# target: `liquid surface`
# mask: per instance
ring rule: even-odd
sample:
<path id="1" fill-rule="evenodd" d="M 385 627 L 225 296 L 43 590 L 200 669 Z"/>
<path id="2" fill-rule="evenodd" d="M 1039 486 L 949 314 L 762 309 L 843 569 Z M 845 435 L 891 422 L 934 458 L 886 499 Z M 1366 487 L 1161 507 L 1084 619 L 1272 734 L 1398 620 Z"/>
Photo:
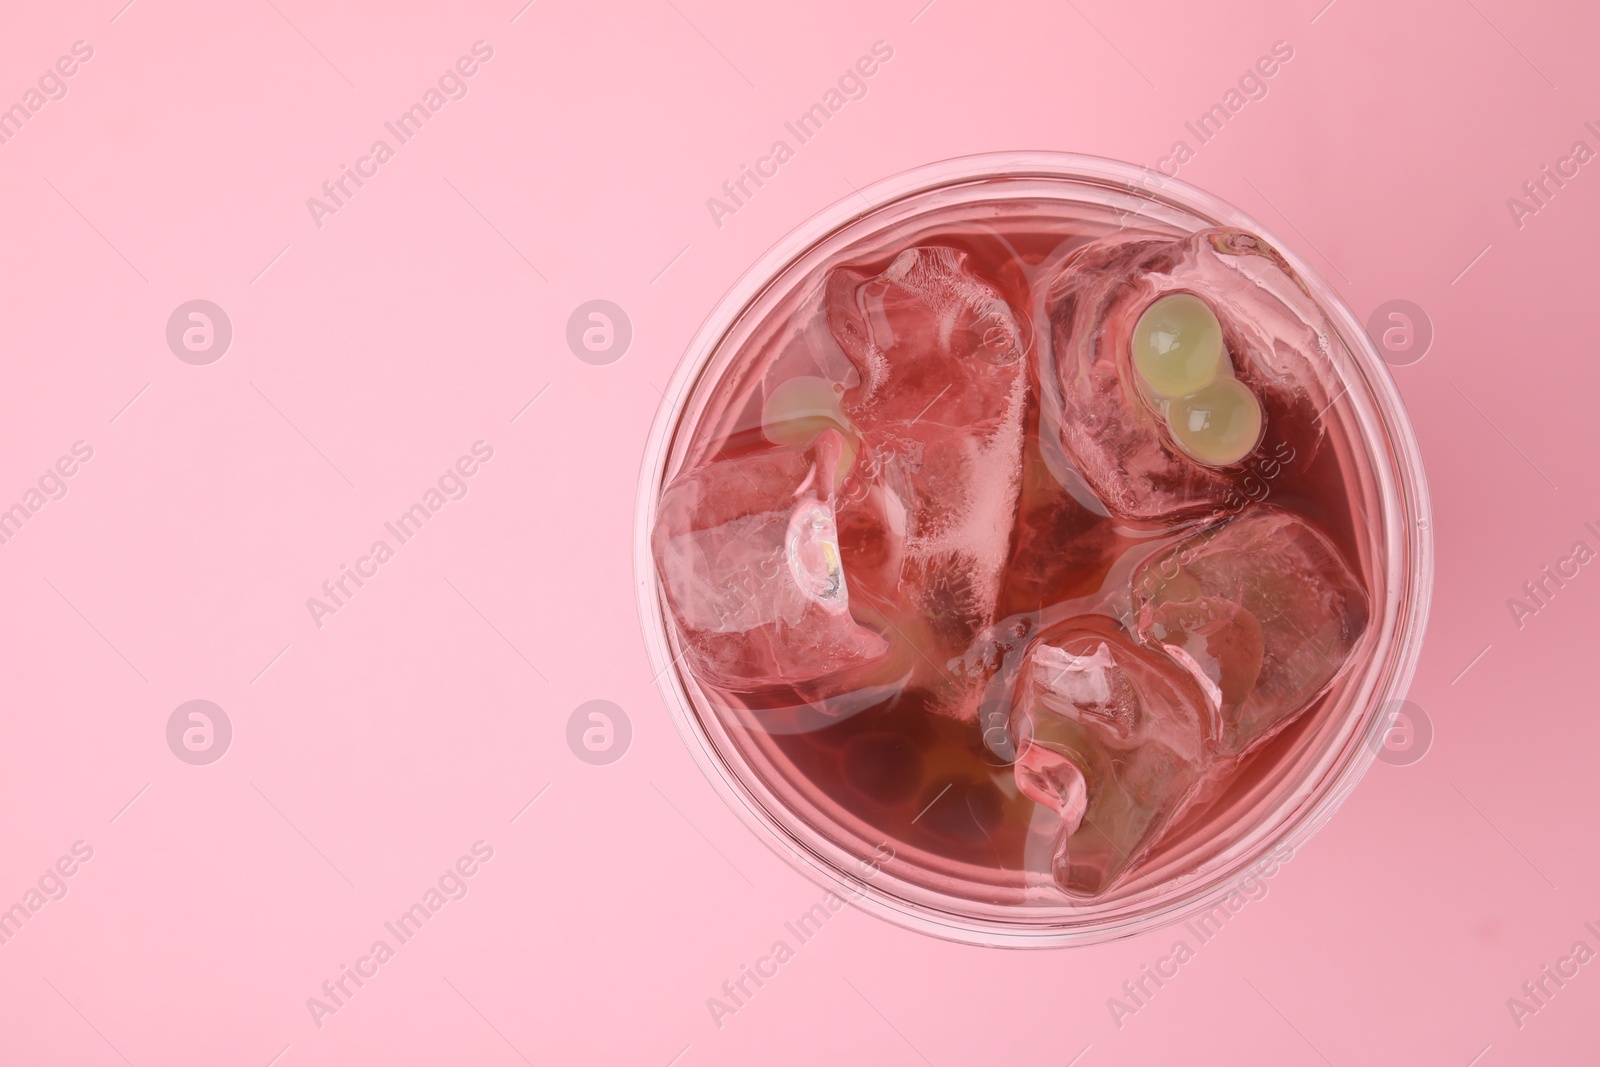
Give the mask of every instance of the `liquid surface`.
<path id="1" fill-rule="evenodd" d="M 716 400 L 680 429 L 683 460 L 662 490 L 652 540 L 660 589 L 682 666 L 747 753 L 823 834 L 858 852 L 886 843 L 908 862 L 985 883 L 989 899 L 1092 901 L 1135 878 L 1150 857 L 1292 752 L 1299 726 L 1340 681 L 1367 631 L 1371 588 L 1363 570 L 1348 442 L 1330 441 L 1325 412 L 1339 395 L 1325 319 L 1271 248 L 1243 231 L 1118 227 L 1047 204 L 1034 212 L 896 228 L 799 278 L 788 303 L 700 388 Z"/>

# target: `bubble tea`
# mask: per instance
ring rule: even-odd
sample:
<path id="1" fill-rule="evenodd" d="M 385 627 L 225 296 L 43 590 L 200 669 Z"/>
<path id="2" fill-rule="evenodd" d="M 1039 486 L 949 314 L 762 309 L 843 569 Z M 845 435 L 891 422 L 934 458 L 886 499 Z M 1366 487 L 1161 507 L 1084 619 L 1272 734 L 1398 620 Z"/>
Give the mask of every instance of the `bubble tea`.
<path id="1" fill-rule="evenodd" d="M 653 578 L 678 671 L 727 749 L 778 798 L 828 862 L 888 854 L 896 878 L 994 909 L 1087 906 L 1166 881 L 1238 839 L 1238 818 L 1286 783 L 1373 640 L 1377 568 L 1366 512 L 1374 506 L 1361 443 L 1342 414 L 1338 339 L 1301 278 L 1266 240 L 1245 229 L 1065 198 L 1014 196 L 991 203 L 973 195 L 849 230 L 789 267 L 760 315 L 749 312 L 694 388 L 693 417 L 680 418 L 649 526 Z"/>

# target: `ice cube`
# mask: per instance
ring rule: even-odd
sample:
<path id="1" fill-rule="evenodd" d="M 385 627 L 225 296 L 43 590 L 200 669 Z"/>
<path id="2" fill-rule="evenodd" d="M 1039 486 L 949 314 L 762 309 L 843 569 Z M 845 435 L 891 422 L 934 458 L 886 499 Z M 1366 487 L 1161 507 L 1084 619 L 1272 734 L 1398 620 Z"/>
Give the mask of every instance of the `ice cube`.
<path id="1" fill-rule="evenodd" d="M 1012 729 L 1020 744 L 1014 774 L 1020 791 L 1058 816 L 1051 859 L 1054 882 L 1071 897 L 1092 898 L 1109 887 L 1147 852 L 1193 796 L 1208 767 L 1204 744 L 1208 717 L 1197 685 L 1164 656 L 1140 647 L 1110 619 L 1096 616 L 1073 619 L 1045 633 L 1019 672 L 1012 712 Z"/>
<path id="2" fill-rule="evenodd" d="M 1102 238 L 1079 249 L 1061 268 L 1046 299 L 1052 338 L 1043 375 L 1060 383 L 1060 399 L 1043 390 L 1043 416 L 1086 481 L 1114 517 L 1135 523 L 1165 523 L 1235 510 L 1270 493 L 1276 479 L 1307 467 L 1323 439 L 1322 412 L 1335 399 L 1331 327 L 1277 251 L 1238 229 L 1213 229 L 1172 238 L 1126 233 Z M 1224 356 L 1219 379 L 1208 388 L 1219 397 L 1171 397 L 1132 364 L 1138 326 L 1147 311 L 1164 298 L 1173 308 L 1201 303 L 1219 319 Z M 1220 397 L 1235 417 L 1232 438 L 1214 426 Z"/>
<path id="3" fill-rule="evenodd" d="M 904 423 L 865 428 L 879 457 L 882 481 L 904 509 L 906 525 L 900 590 L 948 655 L 959 654 L 977 632 L 993 622 L 1002 574 L 1009 553 L 1018 489 L 1013 444 L 1006 434 L 986 439 L 930 423 Z M 1020 426 L 1009 429 L 1020 437 Z"/>
<path id="4" fill-rule="evenodd" d="M 971 270 L 966 252 L 942 246 L 922 246 L 903 250 L 876 276 L 848 267 L 835 268 L 827 280 L 828 321 L 832 335 L 857 369 L 861 382 L 845 400 L 852 412 L 888 420 L 915 420 L 925 415 L 956 426 L 995 418 L 994 400 L 1002 398 L 1021 371 L 1028 344 L 1024 325 L 997 288 Z"/>
<path id="5" fill-rule="evenodd" d="M 843 397 L 843 410 L 872 454 L 844 484 L 875 484 L 893 498 L 903 521 L 903 560 L 896 589 L 883 594 L 909 610 L 904 633 L 930 668 L 921 680 L 940 709 L 962 718 L 976 712 L 975 688 L 947 667 L 994 618 L 1017 507 L 1027 389 L 1025 328 L 998 289 L 971 270 L 966 252 L 932 245 L 904 250 L 877 275 L 846 267 L 834 270 L 826 283 L 830 331 L 857 371 L 858 381 Z"/>
<path id="6" fill-rule="evenodd" d="M 834 477 L 843 447 L 839 432 L 828 429 L 807 449 L 777 449 L 714 461 L 673 481 L 663 493 L 653 540 L 662 585 L 692 670 L 710 684 L 735 691 L 808 683 L 884 657 L 889 645 L 881 634 L 858 623 L 851 611 L 849 581 L 839 540 Z"/>
<path id="7" fill-rule="evenodd" d="M 1190 673 L 1205 692 L 1214 715 L 1213 746 L 1221 756 L 1241 755 L 1282 729 L 1320 697 L 1345 666 L 1368 621 L 1368 602 L 1362 587 L 1332 542 L 1303 518 L 1266 503 L 1187 538 L 1141 565 L 1132 576 L 1137 637 L 1148 646 L 1162 649 Z"/>

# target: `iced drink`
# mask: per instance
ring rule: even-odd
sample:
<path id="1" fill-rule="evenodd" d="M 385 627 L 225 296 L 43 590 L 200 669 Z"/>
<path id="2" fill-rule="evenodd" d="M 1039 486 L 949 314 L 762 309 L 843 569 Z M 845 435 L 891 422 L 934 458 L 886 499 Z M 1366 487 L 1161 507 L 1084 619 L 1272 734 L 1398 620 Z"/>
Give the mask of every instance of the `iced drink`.
<path id="1" fill-rule="evenodd" d="M 1301 278 L 1267 241 L 1243 229 L 1064 198 L 967 196 L 840 233 L 783 272 L 694 385 L 692 415 L 680 418 L 650 524 L 653 577 L 677 671 L 732 760 L 782 804 L 828 862 L 886 854 L 896 879 L 991 909 L 1087 906 L 1169 881 L 1237 843 L 1267 795 L 1290 784 L 1356 664 L 1371 653 L 1380 572 L 1365 512 L 1376 507 L 1366 452 L 1343 415 L 1339 340 Z"/>

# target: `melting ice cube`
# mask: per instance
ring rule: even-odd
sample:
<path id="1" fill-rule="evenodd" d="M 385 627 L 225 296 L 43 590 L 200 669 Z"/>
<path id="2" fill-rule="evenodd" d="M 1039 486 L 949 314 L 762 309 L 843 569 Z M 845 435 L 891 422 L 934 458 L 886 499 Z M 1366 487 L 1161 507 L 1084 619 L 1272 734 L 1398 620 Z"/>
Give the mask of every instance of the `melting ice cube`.
<path id="1" fill-rule="evenodd" d="M 1216 719 L 1213 730 L 1215 748 L 1224 756 L 1238 755 L 1267 739 L 1308 708 L 1343 670 L 1368 621 L 1368 602 L 1361 586 L 1330 539 L 1296 515 L 1270 505 L 1254 505 L 1236 517 L 1206 529 L 1145 562 L 1133 575 L 1137 637 L 1146 644 L 1163 650 L 1188 670 L 1205 692 Z"/>
<path id="2" fill-rule="evenodd" d="M 923 682 L 943 710 L 962 717 L 975 712 L 975 689 L 941 665 L 961 655 L 977 634 L 993 622 L 1017 507 L 1027 386 L 1025 327 L 998 289 L 971 270 L 966 253 L 946 246 L 902 250 L 879 274 L 839 267 L 827 279 L 829 329 L 858 372 L 859 384 L 844 395 L 844 409 L 873 453 L 860 476 L 884 485 L 904 509 L 903 562 L 896 598 L 914 609 L 910 636 L 930 668 Z"/>
<path id="3" fill-rule="evenodd" d="M 1044 389 L 1044 423 L 1055 426 L 1065 453 L 1112 515 L 1130 522 L 1161 523 L 1207 516 L 1265 497 L 1283 474 L 1306 469 L 1323 439 L 1321 415 L 1338 394 L 1330 389 L 1332 342 L 1324 316 L 1275 250 L 1242 231 L 1214 229 L 1179 238 L 1118 234 L 1086 244 L 1064 264 L 1046 300 L 1052 335 L 1045 373 L 1060 383 L 1060 397 Z M 1222 367 L 1208 369 L 1217 379 L 1193 396 L 1167 396 L 1172 384 L 1146 366 L 1142 378 L 1133 365 L 1137 329 L 1144 315 L 1162 300 L 1174 307 L 1199 302 L 1220 320 Z"/>
<path id="4" fill-rule="evenodd" d="M 889 648 L 876 631 L 859 624 L 850 612 L 849 585 L 838 538 L 833 477 L 840 453 L 837 431 L 825 431 L 810 450 L 780 449 L 716 461 L 676 479 L 662 494 L 653 544 L 666 597 L 695 671 L 706 682 L 735 691 L 812 681 L 879 659 Z"/>
<path id="5" fill-rule="evenodd" d="M 1022 792 L 1060 817 L 1050 858 L 1055 882 L 1070 896 L 1093 897 L 1109 887 L 1122 872 L 1139 860 L 1192 797 L 1208 766 L 1204 745 L 1207 719 L 1202 696 L 1193 681 L 1162 655 L 1139 647 L 1109 619 L 1096 616 L 1071 620 L 1048 632 L 1031 652 L 1017 682 L 1012 729 L 1020 741 L 1015 777 Z"/>

